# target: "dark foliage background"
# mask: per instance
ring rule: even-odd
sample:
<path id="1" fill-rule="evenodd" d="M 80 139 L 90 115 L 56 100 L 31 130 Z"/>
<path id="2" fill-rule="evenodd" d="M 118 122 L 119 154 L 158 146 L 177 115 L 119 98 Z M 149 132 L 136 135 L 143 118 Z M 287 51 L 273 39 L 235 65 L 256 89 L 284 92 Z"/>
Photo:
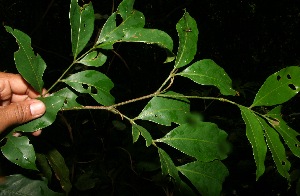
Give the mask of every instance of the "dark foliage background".
<path id="1" fill-rule="evenodd" d="M 231 98 L 245 105 L 250 105 L 259 87 L 268 76 L 286 66 L 299 65 L 300 57 L 300 4 L 298 0 L 187 0 L 183 1 L 175 0 L 136 0 L 135 8 L 144 13 L 146 20 L 146 27 L 164 30 L 173 38 L 176 51 L 178 38 L 175 26 L 183 14 L 185 9 L 197 20 L 199 32 L 198 51 L 195 60 L 207 58 L 212 59 L 219 65 L 233 78 L 235 88 L 240 92 L 240 96 Z M 96 180 L 94 188 L 88 191 L 81 191 L 75 190 L 74 194 L 82 195 L 96 193 L 100 191 L 110 193 L 114 189 L 116 195 L 123 193 L 147 195 L 164 193 L 161 187 L 166 182 L 160 182 L 155 179 L 158 174 L 157 161 L 148 157 L 158 157 L 153 149 L 146 149 L 143 142 L 138 143 L 134 148 L 131 144 L 130 131 L 118 131 L 112 122 L 121 122 L 118 117 L 99 111 L 87 111 L 74 113 L 64 113 L 60 115 L 57 126 L 50 130 L 46 130 L 36 144 L 46 142 L 56 147 L 65 157 L 71 169 L 71 176 L 74 183 L 83 172 L 92 172 Z M 72 61 L 70 39 L 70 29 L 68 17 L 69 7 L 69 1 L 49 0 L 0 0 L 0 65 L 0 71 L 17 72 L 13 60 L 13 53 L 17 48 L 14 38 L 4 31 L 3 24 L 19 29 L 31 36 L 34 50 L 42 56 L 47 63 L 47 68 L 44 78 L 47 88 L 51 85 L 69 65 Z M 230 171 L 230 175 L 224 185 L 224 195 L 251 195 L 255 194 L 268 195 L 295 195 L 295 181 L 289 186 L 285 180 L 277 174 L 272 159 L 269 154 L 266 162 L 267 170 L 264 176 L 256 183 L 255 178 L 255 165 L 250 145 L 245 136 L 245 126 L 242 121 L 238 109 L 232 107 L 222 103 L 192 101 L 192 110 L 203 113 L 205 120 L 215 122 L 228 133 L 233 147 L 229 158 L 224 161 Z M 115 85 L 113 92 L 118 102 L 150 93 L 157 89 L 169 72 L 170 68 L 168 64 L 163 64 L 165 56 L 164 51 L 155 46 L 140 44 L 123 44 L 115 44 L 115 53 L 107 51 L 108 61 L 100 70 L 105 73 L 114 81 Z M 199 87 L 186 80 L 182 79 L 175 83 L 174 87 L 176 91 L 188 94 L 208 94 L 212 96 L 218 96 L 218 91 L 209 87 Z M 284 117 L 294 129 L 299 130 L 299 95 L 284 105 Z M 111 14 L 119 4 L 120 0 L 93 0 L 95 12 L 103 16 Z M 134 117 L 142 109 L 145 102 L 121 108 L 127 114 Z M 11 173 L 15 167 L 1 159 L 2 168 L 5 174 Z M 299 169 L 299 159 L 289 156 L 293 166 L 292 171 Z M 140 163 L 154 164 L 154 169 L 150 171 L 142 167 Z M 97 20 L 95 28 L 100 29 L 106 20 Z M 91 100 L 86 97 L 82 97 L 82 102 L 92 104 Z M 154 130 L 153 125 L 145 125 Z M 58 189 L 54 182 L 53 187 Z"/>

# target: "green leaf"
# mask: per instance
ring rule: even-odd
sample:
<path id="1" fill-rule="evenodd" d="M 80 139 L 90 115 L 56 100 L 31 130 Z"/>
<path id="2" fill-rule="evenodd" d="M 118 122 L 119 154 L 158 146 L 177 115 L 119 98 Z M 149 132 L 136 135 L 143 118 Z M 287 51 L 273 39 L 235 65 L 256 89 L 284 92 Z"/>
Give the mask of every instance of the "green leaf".
<path id="1" fill-rule="evenodd" d="M 5 179 L 4 183 L 0 183 L 0 196 L 18 196 L 16 195 L 23 196 L 44 196 L 42 195 L 51 196 L 61 196 L 65 195 L 61 193 L 57 193 L 49 189 L 47 185 L 47 181 L 43 178 L 39 180 L 35 179 L 31 179 L 20 174 L 16 174 L 14 175 L 6 176 Z"/>
<path id="2" fill-rule="evenodd" d="M 300 134 L 296 131 L 288 126 L 281 116 L 281 106 L 277 106 L 277 107 L 267 113 L 267 116 L 275 120 L 270 120 L 269 122 L 273 127 L 281 136 L 284 140 L 287 145 L 292 152 L 292 153 L 298 157 L 300 157 L 300 143 L 298 139 L 296 138 L 298 138 Z"/>
<path id="3" fill-rule="evenodd" d="M 76 101 L 76 100 L 78 96 L 68 88 L 64 88 L 52 94 L 54 96 L 63 97 L 64 99 L 64 103 L 62 107 L 63 111 L 65 109 L 70 109 L 75 108 L 83 106 Z"/>
<path id="4" fill-rule="evenodd" d="M 149 147 L 152 143 L 152 138 L 149 132 L 144 128 L 143 127 L 136 124 L 132 124 L 132 128 L 133 142 L 136 142 L 138 139 L 140 134 L 145 138 L 146 142 L 146 146 Z"/>
<path id="5" fill-rule="evenodd" d="M 179 126 L 171 131 L 162 138 L 155 140 L 158 142 L 162 142 L 167 144 L 177 149 L 182 152 L 194 157 L 202 161 L 211 161 L 217 159 L 225 159 L 229 150 L 229 145 L 226 140 L 227 136 L 226 132 L 218 128 L 215 124 L 207 122 L 200 122 L 194 125 L 190 124 L 184 124 Z"/>
<path id="6" fill-rule="evenodd" d="M 11 132 L 7 137 L 7 139 L 5 145 L 1 147 L 1 150 L 4 156 L 10 161 L 22 167 L 23 168 L 28 169 L 37 170 L 37 168 L 35 162 L 36 158 L 35 153 L 33 146 L 29 143 L 29 139 L 28 138 L 24 136 L 18 137 L 13 136 Z"/>
<path id="7" fill-rule="evenodd" d="M 173 178 L 176 183 L 180 182 L 181 180 L 179 176 L 178 171 L 175 165 L 172 160 L 169 156 L 163 149 L 159 148 L 158 147 L 158 151 L 160 159 L 161 164 L 162 174 L 164 176 L 168 176 L 168 175 Z"/>
<path id="8" fill-rule="evenodd" d="M 193 59 L 197 51 L 198 31 L 197 24 L 195 20 L 190 16 L 188 12 L 185 12 L 183 16 L 179 21 L 176 26 L 176 29 L 178 33 L 179 37 L 179 46 L 177 56 L 175 63 L 175 68 L 179 68 L 184 66 L 191 62 Z"/>
<path id="9" fill-rule="evenodd" d="M 44 83 L 42 77 L 44 72 L 46 68 L 46 65 L 43 59 L 39 55 L 35 55 L 31 47 L 31 40 L 29 36 L 22 32 L 16 29 L 14 30 L 10 27 L 6 26 L 6 31 L 10 33 L 15 37 L 17 42 L 19 46 L 19 50 L 18 51 L 14 53 L 14 58 L 16 65 L 18 71 L 22 76 L 37 92 L 42 93 L 42 91 Z"/>
<path id="10" fill-rule="evenodd" d="M 283 103 L 287 101 L 297 94 L 300 90 L 299 85 L 300 87 L 300 67 L 296 66 L 292 66 L 283 69 L 278 72 L 275 73 L 268 77 L 267 79 L 261 87 L 258 92 L 251 107 L 258 106 L 270 106 Z"/>
<path id="11" fill-rule="evenodd" d="M 241 106 L 239 106 L 244 121 L 246 125 L 246 135 L 251 144 L 253 151 L 254 157 L 256 164 L 257 169 L 256 172 L 256 180 L 264 173 L 265 169 L 264 161 L 266 156 L 267 148 L 266 142 L 265 142 L 263 129 L 259 120 L 258 116 L 255 114 L 249 109 L 245 107 Z"/>
<path id="12" fill-rule="evenodd" d="M 78 5 L 77 0 L 71 0 L 70 13 L 71 34 L 72 50 L 74 58 L 75 60 L 77 56 L 77 55 L 82 51 L 90 39 L 92 35 L 94 28 L 94 12 L 93 8 L 92 3 L 86 4 L 81 7 Z"/>
<path id="13" fill-rule="evenodd" d="M 69 170 L 61 154 L 55 149 L 51 149 L 51 150 L 47 152 L 46 156 L 49 163 L 51 167 L 54 172 L 56 177 L 59 181 L 63 190 L 67 193 L 68 193 L 71 191 L 72 185 L 70 181 Z"/>
<path id="14" fill-rule="evenodd" d="M 206 85 L 213 85 L 217 87 L 223 95 L 235 95 L 236 91 L 232 88 L 232 82 L 230 78 L 224 70 L 224 69 L 220 67 L 213 61 L 209 59 L 205 59 L 196 62 L 191 65 L 181 72 L 176 74 L 190 79 L 199 84 Z"/>
<path id="15" fill-rule="evenodd" d="M 88 53 L 85 57 L 80 60 L 79 63 L 81 63 L 87 66 L 91 66 L 98 67 L 102 66 L 106 61 L 107 60 L 107 56 L 106 56 L 100 52 L 98 53 L 97 51 L 93 51 L 93 52 Z"/>
<path id="16" fill-rule="evenodd" d="M 277 132 L 271 127 L 267 124 L 265 120 L 258 116 L 257 116 L 265 132 L 265 136 L 266 138 L 267 144 L 272 154 L 273 159 L 276 165 L 278 171 L 282 176 L 286 178 L 290 181 L 290 176 L 288 172 L 290 168 L 291 164 L 290 163 L 287 159 L 286 156 L 285 149 L 281 141 Z"/>
<path id="17" fill-rule="evenodd" d="M 137 118 L 138 119 L 146 120 L 150 121 L 167 126 L 170 126 L 172 122 L 179 124 L 185 123 L 187 117 L 189 113 L 190 107 L 188 99 L 184 98 L 176 98 L 176 95 L 181 96 L 183 95 L 170 91 L 164 94 L 167 95 L 171 95 L 172 97 L 173 98 L 159 97 L 155 97 L 151 99 L 142 111 Z"/>
<path id="18" fill-rule="evenodd" d="M 124 0 L 119 4 L 118 8 L 118 12 L 124 20 L 125 20 L 130 17 L 131 14 L 133 10 L 134 0 Z"/>
<path id="19" fill-rule="evenodd" d="M 124 31 L 125 35 L 122 39 L 121 41 L 128 42 L 140 42 L 150 44 L 156 44 L 161 47 L 164 48 L 168 49 L 171 52 L 173 49 L 173 41 L 171 37 L 166 33 L 163 31 L 155 29 L 135 28 L 131 28 Z"/>
<path id="20" fill-rule="evenodd" d="M 210 162 L 205 162 L 197 161 L 181 166 L 177 167 L 178 170 L 189 179 L 192 183 L 203 196 L 212 196 L 216 195 L 216 196 L 220 195 L 222 188 L 222 184 L 225 180 L 226 176 L 230 175 L 227 169 L 221 161 L 217 160 L 214 161 Z"/>
<path id="21" fill-rule="evenodd" d="M 76 73 L 63 80 L 61 80 L 80 93 L 89 93 L 97 102 L 106 106 L 111 105 L 114 103 L 114 97 L 110 94 L 110 90 L 112 89 L 114 85 L 112 81 L 105 75 L 99 72 L 92 70 L 88 70 L 77 73 Z"/>
<path id="22" fill-rule="evenodd" d="M 31 121 L 25 124 L 19 126 L 13 129 L 13 131 L 24 132 L 34 132 L 34 131 L 42 129 L 50 125 L 55 121 L 57 113 L 60 110 L 64 103 L 65 98 L 64 97 L 54 96 L 48 96 L 50 97 L 38 98 L 42 101 L 43 101 L 46 106 L 46 110 L 45 114 L 41 117 L 37 119 Z"/>

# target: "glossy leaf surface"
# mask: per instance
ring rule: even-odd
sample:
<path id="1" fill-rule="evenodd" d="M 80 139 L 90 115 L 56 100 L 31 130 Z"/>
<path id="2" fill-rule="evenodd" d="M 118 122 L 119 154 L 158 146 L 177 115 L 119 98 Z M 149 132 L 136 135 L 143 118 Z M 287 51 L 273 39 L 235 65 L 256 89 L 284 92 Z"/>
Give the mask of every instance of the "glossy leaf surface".
<path id="1" fill-rule="evenodd" d="M 59 193 L 57 193 L 53 191 L 48 188 L 47 181 L 44 179 L 36 180 L 38 179 L 31 179 L 20 174 L 14 174 L 16 175 L 12 175 L 5 177 L 5 181 L 4 183 L 0 183 L 0 195 L 3 196 L 14 196 L 18 195 L 27 196 L 62 196 L 65 194 Z"/>
<path id="2" fill-rule="evenodd" d="M 44 72 L 46 68 L 46 64 L 40 55 L 35 55 L 31 47 L 31 40 L 29 36 L 22 32 L 16 29 L 14 30 L 10 27 L 6 26 L 6 31 L 10 33 L 15 37 L 17 42 L 19 46 L 19 50 L 14 53 L 14 58 L 16 66 L 18 71 L 22 76 L 36 91 L 41 93 L 43 88 L 44 83 L 42 77 Z"/>
<path id="3" fill-rule="evenodd" d="M 93 51 L 89 53 L 86 56 L 80 60 L 79 63 L 81 63 L 87 66 L 91 66 L 98 67 L 102 66 L 106 61 L 107 60 L 107 56 L 106 56 L 100 52 L 98 53 L 97 51 Z"/>
<path id="4" fill-rule="evenodd" d="M 83 7 L 80 7 L 77 0 L 71 0 L 70 13 L 71 34 L 72 50 L 73 55 L 75 60 L 77 56 L 84 48 L 90 39 L 94 30 L 94 12 L 93 7 L 91 2 L 88 4 L 83 5 Z"/>
<path id="5" fill-rule="evenodd" d="M 53 92 L 53 96 L 63 97 L 62 98 L 64 99 L 64 103 L 61 109 L 70 109 L 78 107 L 79 107 L 83 106 L 76 101 L 76 100 L 78 96 L 71 90 L 68 88 L 64 88 L 60 90 L 54 93 Z"/>
<path id="6" fill-rule="evenodd" d="M 177 98 L 153 97 L 148 103 L 142 111 L 137 118 L 138 119 L 147 120 L 160 124 L 168 126 L 170 126 L 172 122 L 179 124 L 186 122 L 186 119 L 190 109 L 189 102 L 186 98 Z M 164 94 L 169 95 L 175 96 L 178 95 L 182 95 L 171 91 Z"/>
<path id="7" fill-rule="evenodd" d="M 224 70 L 224 69 L 219 66 L 213 61 L 209 59 L 205 59 L 196 62 L 191 65 L 181 72 L 176 74 L 188 78 L 199 84 L 206 85 L 212 85 L 217 87 L 223 95 L 235 95 L 236 93 L 234 89 L 232 87 L 232 82 L 230 78 Z"/>
<path id="8" fill-rule="evenodd" d="M 42 129 L 50 125 L 55 121 L 57 113 L 61 108 L 63 106 L 64 102 L 65 99 L 63 97 L 55 96 L 51 96 L 43 98 L 38 98 L 43 101 L 46 106 L 46 110 L 45 114 L 41 117 L 37 119 L 31 121 L 25 124 L 19 126 L 13 129 L 15 130 L 12 131 L 29 132 L 34 132 L 34 131 Z"/>
<path id="9" fill-rule="evenodd" d="M 105 75 L 99 72 L 92 70 L 88 70 L 77 73 L 76 73 L 61 81 L 63 81 L 64 82 L 80 93 L 87 93 L 91 95 L 98 103 L 108 106 L 108 105 L 112 105 L 114 102 L 114 97 L 110 94 L 110 90 L 112 89 L 114 85 L 110 79 Z"/>
<path id="10" fill-rule="evenodd" d="M 264 162 L 266 157 L 267 147 L 264 137 L 264 133 L 261 124 L 257 115 L 253 113 L 250 109 L 246 108 L 247 107 L 240 106 L 242 117 L 246 125 L 246 135 L 252 147 L 257 169 L 256 172 L 256 179 L 258 180 L 259 177 L 264 173 L 265 169 L 265 167 Z"/>
<path id="11" fill-rule="evenodd" d="M 276 165 L 278 171 L 281 175 L 289 180 L 290 180 L 290 176 L 288 172 L 289 170 L 291 165 L 289 161 L 288 161 L 286 157 L 287 157 L 284 146 L 283 145 L 281 141 L 277 132 L 268 124 L 267 124 L 265 120 L 260 117 L 258 117 L 258 119 L 260 122 L 265 132 L 265 136 L 268 147 L 270 150 L 272 154 L 273 159 Z"/>
<path id="12" fill-rule="evenodd" d="M 152 138 L 150 134 L 145 128 L 141 126 L 136 124 L 132 124 L 132 128 L 133 142 L 136 142 L 138 139 L 140 134 L 145 138 L 146 142 L 146 146 L 149 147 L 152 143 Z"/>
<path id="13" fill-rule="evenodd" d="M 178 68 L 182 67 L 186 65 L 192 61 L 197 51 L 198 31 L 197 24 L 195 20 L 190 16 L 188 12 L 185 12 L 183 16 L 179 21 L 176 26 L 176 29 L 178 33 L 179 37 L 179 46 L 175 63 L 175 67 Z"/>
<path id="14" fill-rule="evenodd" d="M 287 125 L 285 121 L 282 119 L 281 112 L 281 106 L 277 106 L 277 107 L 267 113 L 267 117 L 268 116 L 274 119 L 274 121 L 272 121 L 270 120 L 269 122 L 273 127 L 281 136 L 284 140 L 285 142 L 292 152 L 292 153 L 298 157 L 300 157 L 300 143 L 298 139 L 300 134 L 296 131 Z"/>
<path id="15" fill-rule="evenodd" d="M 211 161 L 217 159 L 225 159 L 229 150 L 229 146 L 226 140 L 227 136 L 226 132 L 218 128 L 215 124 L 207 122 L 200 122 L 196 125 L 188 124 L 184 124 L 177 127 L 160 139 L 158 139 L 155 141 L 165 143 L 179 150 L 180 151 L 198 159 L 202 161 Z"/>
<path id="16" fill-rule="evenodd" d="M 258 106 L 270 106 L 283 103 L 287 101 L 296 95 L 300 90 L 300 67 L 296 66 L 291 66 L 280 70 L 280 71 L 273 74 L 267 78 L 267 79 L 261 87 L 258 92 L 251 107 Z"/>
<path id="17" fill-rule="evenodd" d="M 210 162 L 205 162 L 197 161 L 181 166 L 177 167 L 180 172 L 188 178 L 201 194 L 201 195 L 206 196 L 216 196 L 220 195 L 222 188 L 222 184 L 225 180 L 225 177 L 229 175 L 229 173 L 227 169 L 223 164 L 221 161 L 217 160 Z"/>

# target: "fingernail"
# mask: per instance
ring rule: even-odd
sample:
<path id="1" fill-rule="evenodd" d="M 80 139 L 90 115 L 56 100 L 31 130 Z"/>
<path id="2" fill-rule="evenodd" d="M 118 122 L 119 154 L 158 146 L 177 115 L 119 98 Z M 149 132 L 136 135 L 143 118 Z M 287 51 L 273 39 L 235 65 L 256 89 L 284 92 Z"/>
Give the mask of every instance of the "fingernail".
<path id="1" fill-rule="evenodd" d="M 42 116 L 40 115 L 44 114 L 45 110 L 45 106 L 43 102 L 39 101 L 37 101 L 35 102 L 30 105 L 30 109 L 32 116 Z"/>

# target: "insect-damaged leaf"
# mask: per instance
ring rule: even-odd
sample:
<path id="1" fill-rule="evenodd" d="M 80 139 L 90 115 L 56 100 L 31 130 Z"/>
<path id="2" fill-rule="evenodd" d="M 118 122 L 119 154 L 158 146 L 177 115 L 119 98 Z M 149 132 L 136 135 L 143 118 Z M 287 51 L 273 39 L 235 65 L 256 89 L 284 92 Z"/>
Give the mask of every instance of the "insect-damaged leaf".
<path id="1" fill-rule="evenodd" d="M 53 92 L 53 96 L 57 96 L 65 98 L 64 99 L 64 103 L 62 109 L 71 109 L 76 107 L 80 107 L 83 106 L 79 104 L 76 100 L 78 96 L 68 88 L 64 88 L 60 90 L 54 93 Z"/>
<path id="2" fill-rule="evenodd" d="M 106 62 L 107 56 L 106 56 L 100 52 L 98 53 L 97 51 L 93 51 L 89 53 L 80 60 L 79 63 L 81 63 L 87 66 L 101 67 L 99 66 L 101 66 Z"/>
<path id="3" fill-rule="evenodd" d="M 77 0 L 71 0 L 70 10 L 70 14 L 71 34 L 72 50 L 74 58 L 74 60 L 77 56 L 84 48 L 90 39 L 92 35 L 94 28 L 94 12 L 93 7 L 91 2 L 80 7 Z"/>
<path id="4" fill-rule="evenodd" d="M 132 128 L 133 142 L 136 142 L 138 139 L 140 134 L 145 138 L 146 142 L 146 146 L 149 147 L 152 143 L 152 138 L 149 132 L 143 127 L 136 124 L 132 124 Z"/>
<path id="5" fill-rule="evenodd" d="M 292 66 L 283 69 L 273 74 L 267 78 L 267 79 L 261 87 L 258 92 L 251 107 L 258 106 L 270 106 L 283 103 L 287 101 L 297 94 L 300 90 L 299 85 L 300 87 L 300 67 L 296 66 Z"/>
<path id="6" fill-rule="evenodd" d="M 10 33 L 15 37 L 17 42 L 19 46 L 19 50 L 18 51 L 14 53 L 14 58 L 16 65 L 18 71 L 22 76 L 37 92 L 41 93 L 43 88 L 44 83 L 42 77 L 44 72 L 46 68 L 46 65 L 43 59 L 39 55 L 35 55 L 31 47 L 31 40 L 29 36 L 22 32 L 16 29 L 14 30 L 10 27 L 6 26 L 6 31 Z"/>
<path id="7" fill-rule="evenodd" d="M 114 102 L 114 97 L 110 94 L 110 90 L 112 89 L 114 85 L 112 81 L 105 75 L 99 72 L 92 70 L 88 70 L 80 72 L 74 74 L 63 80 L 61 80 L 80 93 L 88 93 L 99 103 L 108 106 L 108 105 L 112 105 Z"/>
<path id="8" fill-rule="evenodd" d="M 191 65 L 181 72 L 180 72 L 175 75 L 179 75 L 190 79 L 199 84 L 206 85 L 213 85 L 217 87 L 223 95 L 234 95 L 236 94 L 235 90 L 233 90 L 232 86 L 232 82 L 230 78 L 224 70 L 224 69 L 219 66 L 213 61 L 209 59 L 205 59 L 196 62 Z"/>
<path id="9" fill-rule="evenodd" d="M 207 122 L 199 122 L 196 124 L 184 124 L 177 127 L 167 134 L 162 138 L 155 140 L 158 142 L 162 142 L 167 144 L 177 149 L 182 152 L 194 157 L 199 160 L 204 161 L 211 161 L 217 159 L 225 159 L 229 150 L 229 145 L 227 141 L 227 134 L 222 130 L 218 128 L 215 124 Z"/>
<path id="10" fill-rule="evenodd" d="M 182 95 L 171 91 L 164 94 L 169 95 L 175 96 L 171 98 L 161 97 L 155 97 L 151 99 L 142 111 L 137 118 L 138 119 L 147 120 L 160 124 L 168 126 L 170 126 L 172 122 L 179 124 L 185 123 L 188 114 L 190 109 L 189 102 L 186 98 L 176 98 L 176 95 L 180 96 Z"/>

